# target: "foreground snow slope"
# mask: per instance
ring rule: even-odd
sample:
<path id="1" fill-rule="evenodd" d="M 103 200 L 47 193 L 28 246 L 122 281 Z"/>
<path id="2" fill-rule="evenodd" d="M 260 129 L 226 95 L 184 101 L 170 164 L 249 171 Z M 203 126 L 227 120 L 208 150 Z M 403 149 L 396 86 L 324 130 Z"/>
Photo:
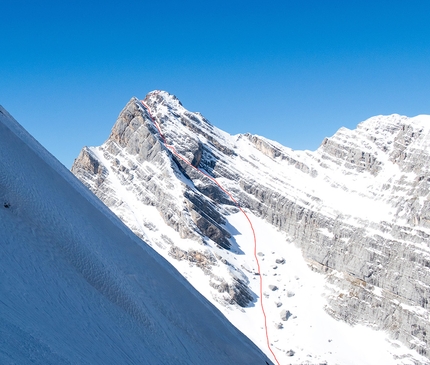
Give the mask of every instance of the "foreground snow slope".
<path id="1" fill-rule="evenodd" d="M 253 343 L 229 323 L 217 309 L 187 283 L 175 269 L 129 230 L 71 174 L 16 123 L 6 111 L 0 107 L 0 230 L 0 364 L 7 364 L 227 364 L 265 364 L 270 362 Z"/>

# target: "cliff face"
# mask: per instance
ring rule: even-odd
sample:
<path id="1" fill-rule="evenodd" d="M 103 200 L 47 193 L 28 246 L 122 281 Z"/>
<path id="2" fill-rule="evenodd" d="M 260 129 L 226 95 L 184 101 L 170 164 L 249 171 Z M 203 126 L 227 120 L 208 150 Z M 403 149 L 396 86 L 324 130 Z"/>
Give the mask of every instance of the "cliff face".
<path id="1" fill-rule="evenodd" d="M 317 151 L 295 151 L 262 137 L 248 134 L 231 136 L 213 126 L 201 114 L 188 112 L 177 98 L 165 92 L 151 92 L 145 99 L 145 107 L 138 99 L 132 99 L 121 113 L 107 141 L 100 147 L 83 148 L 71 171 L 82 181 L 139 236 L 153 243 L 161 252 L 177 260 L 185 260 L 204 272 L 211 292 L 206 295 L 222 305 L 253 306 L 258 299 L 250 285 L 255 269 L 241 267 L 223 257 L 222 250 L 234 256 L 242 253 L 235 241 L 235 229 L 229 222 L 229 216 L 237 212 L 237 208 L 225 191 L 195 169 L 197 167 L 213 178 L 248 211 L 285 233 L 285 239 L 299 246 L 308 265 L 326 277 L 326 311 L 334 317 L 353 324 L 360 323 L 388 331 L 390 335 L 422 355 L 429 356 L 429 347 L 430 245 L 429 153 L 430 149 L 430 117 L 377 116 L 359 124 L 356 130 L 340 129 L 333 137 L 325 139 Z M 171 229 L 182 239 L 175 239 Z M 162 223 L 155 222 L 161 216 Z"/>

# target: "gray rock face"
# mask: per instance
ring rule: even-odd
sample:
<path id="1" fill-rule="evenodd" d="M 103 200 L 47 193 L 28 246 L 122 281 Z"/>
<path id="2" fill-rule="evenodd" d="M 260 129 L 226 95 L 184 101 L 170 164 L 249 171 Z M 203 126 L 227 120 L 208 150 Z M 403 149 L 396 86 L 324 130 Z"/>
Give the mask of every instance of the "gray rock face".
<path id="1" fill-rule="evenodd" d="M 288 356 L 294 356 L 295 354 L 296 353 L 292 350 L 288 350 L 287 353 Z"/>
<path id="2" fill-rule="evenodd" d="M 133 208 L 136 201 L 155 210 L 168 226 L 178 232 L 182 238 L 195 240 L 202 248 L 191 253 L 173 245 L 169 254 L 179 260 L 188 260 L 192 265 L 199 261 L 198 257 L 206 257 L 205 244 L 210 241 L 227 250 L 237 249 L 225 224 L 226 216 L 237 209 L 229 196 L 210 177 L 217 178 L 242 206 L 287 234 L 301 249 L 311 268 L 325 275 L 331 286 L 326 310 L 334 317 L 352 323 L 363 323 L 384 330 L 425 356 L 429 356 L 430 238 L 430 116 L 409 118 L 396 115 L 374 117 L 362 123 L 353 131 L 342 127 L 333 137 L 325 139 L 317 152 L 293 151 L 265 138 L 248 134 L 231 136 L 215 128 L 201 114 L 188 112 L 173 95 L 163 92 L 151 92 L 144 100 L 163 133 L 161 137 L 148 112 L 138 99 L 132 99 L 121 113 L 107 141 L 100 148 L 83 148 L 71 171 L 142 238 L 148 231 L 151 222 L 140 222 L 138 209 Z M 240 274 L 226 279 L 213 274 L 210 286 L 228 296 L 226 300 L 247 307 L 253 300 L 253 294 Z M 209 276 L 214 262 L 206 258 L 200 266 Z M 285 258 L 277 257 L 272 260 L 280 267 L 285 263 Z M 165 145 L 163 141 L 187 160 L 188 165 Z M 205 172 L 206 178 L 196 170 L 195 166 Z M 170 245 L 160 241 L 159 245 Z"/>
<path id="3" fill-rule="evenodd" d="M 285 309 L 281 311 L 281 318 L 283 321 L 287 321 L 292 315 L 290 311 Z"/>

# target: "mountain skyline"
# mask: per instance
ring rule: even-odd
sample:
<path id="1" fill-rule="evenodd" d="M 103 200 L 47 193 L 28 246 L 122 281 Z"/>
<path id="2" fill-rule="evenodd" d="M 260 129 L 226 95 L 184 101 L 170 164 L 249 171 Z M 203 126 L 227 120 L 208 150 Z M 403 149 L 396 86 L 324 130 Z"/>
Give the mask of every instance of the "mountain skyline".
<path id="1" fill-rule="evenodd" d="M 428 103 L 430 49 L 427 16 L 430 11 L 430 4 L 426 1 L 327 2 L 309 1 L 297 2 L 273 1 L 263 5 L 258 1 L 200 2 L 190 0 L 179 3 L 174 1 L 154 2 L 145 1 L 131 6 L 112 1 L 76 2 L 42 0 L 21 5 L 11 1 L 2 2 L 2 14 L 0 48 L 4 56 L 0 61 L 0 99 L 2 104 L 50 151 L 68 168 L 83 145 L 99 145 L 115 120 L 118 112 L 132 95 L 141 98 L 150 90 L 163 89 L 179 96 L 189 110 L 200 111 L 214 124 L 232 134 L 248 132 L 265 136 L 293 149 L 316 149 L 325 137 L 331 136 L 342 126 L 352 129 L 360 122 L 375 115 L 396 113 L 412 117 L 419 114 L 429 114 Z"/>
<path id="2" fill-rule="evenodd" d="M 356 364 L 425 364 L 427 354 L 429 261 L 428 192 L 428 146 L 430 142 L 430 115 L 411 118 L 396 115 L 371 117 L 353 130 L 344 128 L 325 140 L 317 151 L 295 151 L 267 138 L 246 133 L 233 136 L 213 125 L 201 114 L 188 111 L 176 96 L 160 90 L 148 93 L 144 100 L 132 98 L 122 110 L 105 143 L 97 147 L 84 147 L 75 161 L 71 171 L 92 191 L 135 233 L 178 269 L 186 279 L 269 356 L 274 352 L 280 363 L 298 362 Z M 266 314 L 263 321 L 260 303 Z"/>

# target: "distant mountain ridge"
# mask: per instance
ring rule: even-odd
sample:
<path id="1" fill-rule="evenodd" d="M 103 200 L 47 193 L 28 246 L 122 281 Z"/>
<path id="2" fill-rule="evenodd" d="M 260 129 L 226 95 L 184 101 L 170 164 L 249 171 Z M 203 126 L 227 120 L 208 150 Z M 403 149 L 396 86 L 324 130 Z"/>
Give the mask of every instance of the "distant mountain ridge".
<path id="1" fill-rule="evenodd" d="M 294 151 L 264 137 L 248 134 L 232 136 L 214 126 L 200 114 L 187 111 L 175 96 L 162 91 L 148 93 L 144 101 L 149 112 L 137 98 L 131 99 L 118 118 L 107 141 L 100 147 L 83 148 L 71 171 L 86 185 L 138 235 L 150 244 L 180 270 L 195 287 L 222 310 L 233 323 L 243 313 L 257 319 L 256 303 L 262 300 L 267 302 L 270 329 L 276 350 L 285 361 L 291 356 L 300 361 L 312 355 L 314 359 L 340 361 L 329 350 L 291 349 L 286 337 L 287 327 L 302 320 L 284 303 L 294 303 L 300 294 L 289 291 L 291 276 L 285 275 L 288 245 L 299 246 L 304 258 L 311 269 L 324 275 L 325 310 L 333 317 L 354 324 L 362 324 L 389 332 L 392 342 L 400 341 L 414 351 L 400 354 L 389 350 L 396 363 L 430 363 L 421 356 L 429 356 L 430 239 L 429 186 L 430 116 L 405 117 L 397 115 L 374 117 L 359 124 L 356 130 L 341 128 L 333 137 L 325 139 L 317 151 Z M 262 232 L 258 249 L 264 264 L 265 298 L 259 298 L 255 289 L 255 260 L 245 252 L 245 243 L 238 243 L 246 228 L 236 220 L 237 208 L 220 188 L 174 155 L 165 145 L 160 130 L 170 146 L 193 165 L 205 171 L 230 192 L 240 204 L 265 229 L 279 229 L 284 236 L 276 244 L 266 241 Z M 264 350 L 264 340 L 239 321 L 238 326 Z"/>

